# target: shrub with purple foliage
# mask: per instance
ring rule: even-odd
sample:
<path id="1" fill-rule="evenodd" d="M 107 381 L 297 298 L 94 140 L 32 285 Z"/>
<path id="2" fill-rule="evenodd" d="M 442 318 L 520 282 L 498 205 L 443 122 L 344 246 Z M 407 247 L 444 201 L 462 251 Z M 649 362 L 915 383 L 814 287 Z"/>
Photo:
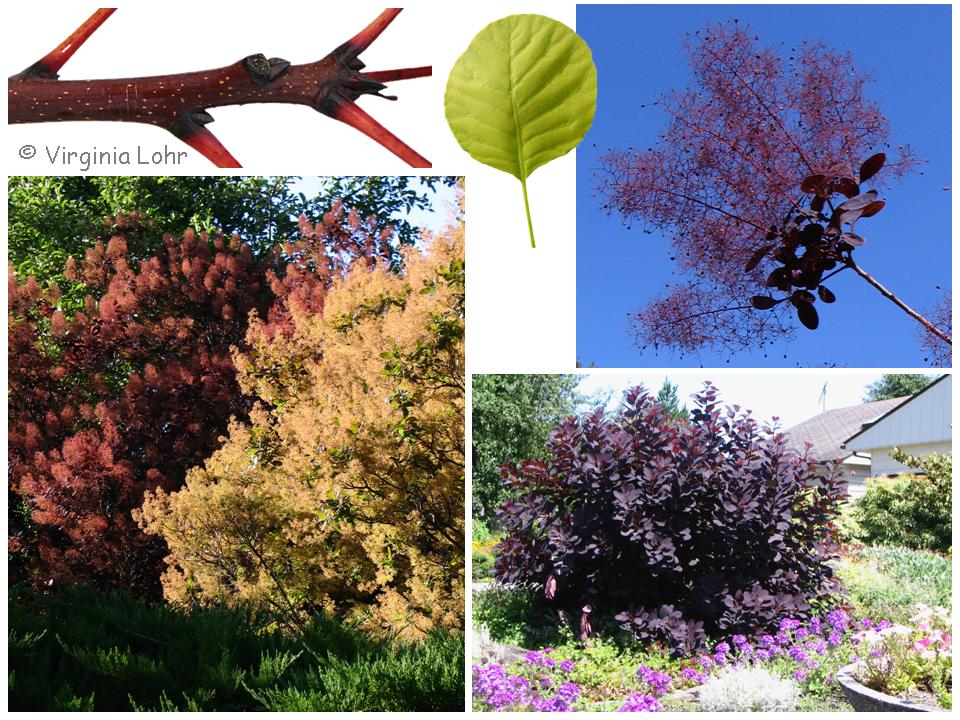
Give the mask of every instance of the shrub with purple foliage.
<path id="1" fill-rule="evenodd" d="M 776 632 L 781 618 L 806 618 L 812 601 L 827 598 L 839 588 L 829 563 L 836 555 L 837 547 L 831 525 L 845 496 L 845 482 L 836 462 L 821 463 L 789 447 L 776 426 L 760 425 L 748 412 L 720 406 L 717 388 L 707 382 L 686 422 L 673 421 L 653 396 L 640 387 L 627 391 L 619 411 L 608 415 L 601 409 L 567 420 L 550 435 L 547 459 L 503 467 L 503 479 L 518 492 L 499 511 L 509 534 L 499 546 L 495 575 L 500 582 L 541 586 L 548 604 L 579 614 L 581 635 L 592 633 L 591 617 L 609 614 L 643 641 L 660 641 L 689 653 L 703 648 L 707 634 L 755 636 Z"/>

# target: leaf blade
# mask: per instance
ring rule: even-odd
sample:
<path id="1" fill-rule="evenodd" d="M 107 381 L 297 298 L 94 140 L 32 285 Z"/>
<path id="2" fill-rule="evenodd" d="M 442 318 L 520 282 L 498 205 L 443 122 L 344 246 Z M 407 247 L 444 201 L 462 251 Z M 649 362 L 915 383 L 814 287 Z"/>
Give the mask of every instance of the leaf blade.
<path id="1" fill-rule="evenodd" d="M 531 14 L 508 16 L 492 23 L 480 31 L 454 65 L 449 76 L 444 99 L 447 121 L 461 147 L 478 161 L 513 175 L 522 181 L 538 168 L 575 148 L 592 125 L 596 104 L 596 72 L 589 46 L 568 27 L 551 18 Z"/>

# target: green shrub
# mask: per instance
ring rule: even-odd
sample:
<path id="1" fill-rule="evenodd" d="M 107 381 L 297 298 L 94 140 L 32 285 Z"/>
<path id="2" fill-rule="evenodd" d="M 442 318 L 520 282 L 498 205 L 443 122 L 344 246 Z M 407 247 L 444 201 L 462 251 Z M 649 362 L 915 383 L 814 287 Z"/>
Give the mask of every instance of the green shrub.
<path id="1" fill-rule="evenodd" d="M 472 521 L 471 535 L 472 533 L 472 542 L 484 545 L 488 544 L 494 536 L 488 525 L 482 520 L 474 518 Z"/>
<path id="2" fill-rule="evenodd" d="M 563 638 L 572 637 L 559 614 L 554 610 L 545 607 L 541 599 L 543 593 L 532 589 L 495 585 L 483 591 L 474 593 L 473 610 L 473 626 L 487 628 L 491 641 L 512 644 L 527 648 L 533 648 L 559 644 Z"/>
<path id="3" fill-rule="evenodd" d="M 67 589 L 45 597 L 15 588 L 9 599 L 9 710 L 187 711 L 438 711 L 464 708 L 463 636 L 436 633 L 417 644 L 374 638 L 352 626 L 319 615 L 305 626 L 294 630 L 278 628 L 267 615 L 240 608 L 193 608 L 189 610 L 141 602 L 122 595 L 103 595 L 89 590 Z"/>
<path id="4" fill-rule="evenodd" d="M 472 555 L 472 577 L 474 581 L 481 581 L 490 580 L 493 576 L 494 557 L 488 553 L 480 551 L 474 551 Z"/>
<path id="5" fill-rule="evenodd" d="M 892 478 L 882 478 L 869 481 L 867 492 L 854 505 L 853 519 L 859 526 L 859 539 L 866 544 L 885 544 L 945 551 L 951 547 L 952 527 L 951 503 L 952 497 L 952 454 L 931 455 L 924 457 L 909 456 L 897 450 L 891 456 L 899 462 L 924 471 L 925 475 L 902 475 Z"/>
<path id="6" fill-rule="evenodd" d="M 855 502 L 848 502 L 842 506 L 840 513 L 833 523 L 835 539 L 842 544 L 860 544 L 863 530 L 856 518 L 856 506 Z"/>
<path id="7" fill-rule="evenodd" d="M 932 552 L 890 547 L 868 547 L 842 561 L 838 574 L 845 586 L 850 603 L 861 615 L 901 622 L 915 614 L 914 605 L 920 603 L 932 606 L 951 607 L 952 570 L 949 558 Z"/>

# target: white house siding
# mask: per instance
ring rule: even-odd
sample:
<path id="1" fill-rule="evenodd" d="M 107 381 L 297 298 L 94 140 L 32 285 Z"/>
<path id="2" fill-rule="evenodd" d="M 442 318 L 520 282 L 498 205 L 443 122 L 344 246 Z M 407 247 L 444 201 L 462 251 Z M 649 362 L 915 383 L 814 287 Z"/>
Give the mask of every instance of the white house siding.
<path id="1" fill-rule="evenodd" d="M 848 497 L 852 500 L 857 499 L 865 493 L 866 489 L 866 479 L 871 476 L 871 469 L 869 460 L 850 457 L 842 465 L 843 470 L 848 473 L 846 478 L 848 485 Z"/>
<path id="2" fill-rule="evenodd" d="M 934 385 L 897 408 L 876 423 L 845 443 L 845 448 L 850 451 L 875 453 L 885 448 L 899 447 L 905 450 L 909 447 L 941 446 L 945 443 L 949 451 L 951 436 L 951 412 L 952 376 L 946 376 Z M 873 474 L 886 472 L 874 466 Z"/>
<path id="3" fill-rule="evenodd" d="M 915 470 L 893 460 L 891 456 L 894 447 L 871 449 L 871 457 L 872 463 L 871 472 L 872 476 L 882 476 Z M 914 456 L 923 456 L 936 453 L 941 454 L 949 453 L 953 450 L 950 440 L 944 442 L 909 445 L 898 445 L 902 451 Z"/>

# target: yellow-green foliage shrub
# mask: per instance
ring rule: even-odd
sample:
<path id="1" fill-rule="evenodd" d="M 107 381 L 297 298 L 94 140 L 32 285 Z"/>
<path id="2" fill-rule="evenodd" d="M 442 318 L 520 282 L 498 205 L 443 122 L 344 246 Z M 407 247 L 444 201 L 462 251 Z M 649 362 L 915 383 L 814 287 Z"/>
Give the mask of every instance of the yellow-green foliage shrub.
<path id="1" fill-rule="evenodd" d="M 867 492 L 855 503 L 852 515 L 858 527 L 859 540 L 867 544 L 897 545 L 910 548 L 947 551 L 952 545 L 952 454 L 915 457 L 896 450 L 891 455 L 898 462 L 923 471 L 923 475 L 904 474 L 891 478 L 879 478 L 868 482 Z"/>
<path id="2" fill-rule="evenodd" d="M 250 601 L 271 607 L 295 624 L 306 614 L 322 611 L 415 639 L 434 627 L 462 627 L 464 608 L 464 325 L 463 225 L 459 223 L 430 241 L 425 251 L 407 249 L 401 274 L 382 264 L 358 267 L 326 294 L 321 314 L 290 292 L 286 318 L 253 319 L 247 339 L 252 351 L 234 356 L 242 388 L 256 400 L 249 424 L 232 423 L 222 448 L 189 475 L 181 492 L 149 494 L 138 517 L 145 531 L 163 536 L 170 550 L 162 586 L 169 601 Z"/>

